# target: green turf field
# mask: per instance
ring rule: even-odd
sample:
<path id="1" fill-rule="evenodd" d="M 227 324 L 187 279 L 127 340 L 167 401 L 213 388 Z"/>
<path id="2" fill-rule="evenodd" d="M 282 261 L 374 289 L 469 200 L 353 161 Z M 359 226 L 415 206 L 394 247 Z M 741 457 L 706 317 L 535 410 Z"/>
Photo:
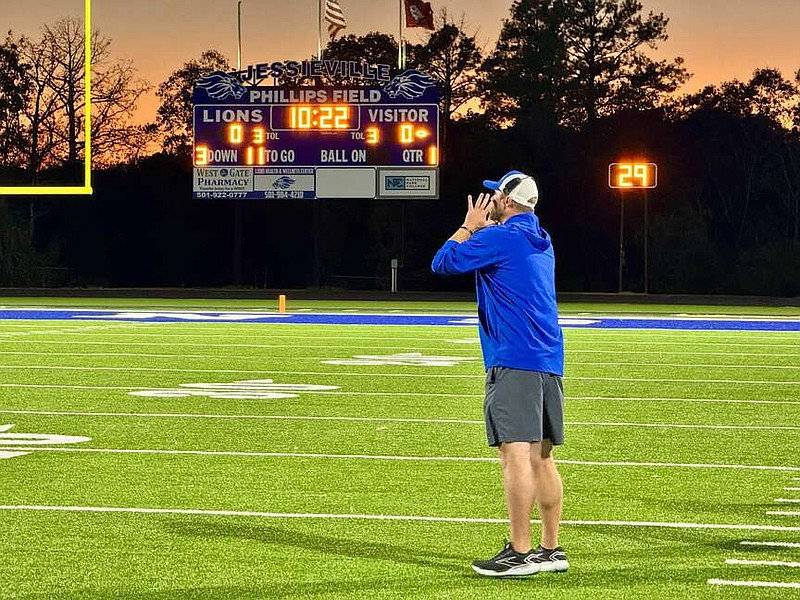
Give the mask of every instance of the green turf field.
<path id="1" fill-rule="evenodd" d="M 797 333 L 567 329 L 567 444 L 556 452 L 566 491 L 562 540 L 572 565 L 568 573 L 489 581 L 471 573 L 470 561 L 499 551 L 507 531 L 496 452 L 486 446 L 482 421 L 482 369 L 476 327 L 324 326 L 278 324 L 0 321 L 0 425 L 14 425 L 0 434 L 0 452 L 30 452 L 0 460 L 0 597 L 5 598 L 586 598 L 663 599 L 798 598 L 800 589 L 738 587 L 713 584 L 708 580 L 800 583 L 800 337 Z M 273 306 L 219 301 L 71 303 L 74 305 L 246 310 Z M 431 305 L 290 303 L 290 310 L 426 311 Z M 405 353 L 456 358 L 448 365 L 349 364 L 357 356 L 383 357 Z M 10 445 L 14 433 L 88 437 L 72 443 Z M 618 308 L 577 305 L 563 308 L 563 314 L 637 312 Z M 748 308 L 738 313 L 797 317 L 798 310 Z M 0 305 L 70 305 L 68 299 L 26 303 L 3 298 Z M 723 307 L 691 307 L 695 314 L 734 314 Z M 643 312 L 690 312 L 684 307 L 648 307 Z M 472 312 L 468 304 L 439 308 Z"/>

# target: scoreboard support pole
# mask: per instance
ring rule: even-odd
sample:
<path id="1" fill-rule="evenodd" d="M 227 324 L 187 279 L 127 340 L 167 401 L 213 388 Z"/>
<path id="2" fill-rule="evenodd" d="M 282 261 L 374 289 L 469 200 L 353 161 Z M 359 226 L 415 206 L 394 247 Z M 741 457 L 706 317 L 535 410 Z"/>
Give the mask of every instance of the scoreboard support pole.
<path id="1" fill-rule="evenodd" d="M 234 200 L 233 205 L 234 210 L 233 237 L 233 252 L 232 263 L 233 285 L 241 285 L 242 281 L 242 261 L 243 211 L 243 207 L 241 201 Z"/>
<path id="2" fill-rule="evenodd" d="M 645 189 L 643 193 L 644 211 L 644 230 L 643 234 L 644 258 L 644 294 L 648 294 L 648 229 L 648 194 Z"/>
<path id="3" fill-rule="evenodd" d="M 620 215 L 619 242 L 618 284 L 618 293 L 622 293 L 623 289 L 623 276 L 624 254 L 624 194 L 619 193 Z"/>

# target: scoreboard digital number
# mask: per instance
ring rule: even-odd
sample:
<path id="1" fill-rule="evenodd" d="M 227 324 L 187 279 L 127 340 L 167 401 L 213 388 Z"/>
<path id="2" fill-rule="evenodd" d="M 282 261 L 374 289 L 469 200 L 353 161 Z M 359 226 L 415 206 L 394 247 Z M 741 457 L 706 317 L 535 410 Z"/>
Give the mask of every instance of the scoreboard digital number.
<path id="1" fill-rule="evenodd" d="M 610 188 L 623 190 L 630 189 L 651 189 L 657 187 L 657 164 L 649 162 L 616 162 L 609 164 L 608 179 Z"/>
<path id="2" fill-rule="evenodd" d="M 392 96 L 380 87 L 292 89 L 254 86 L 245 88 L 239 98 L 212 98 L 205 89 L 195 89 L 193 162 L 194 168 L 194 198 L 438 198 L 439 135 L 438 93 L 432 88 L 411 99 L 398 95 Z"/>

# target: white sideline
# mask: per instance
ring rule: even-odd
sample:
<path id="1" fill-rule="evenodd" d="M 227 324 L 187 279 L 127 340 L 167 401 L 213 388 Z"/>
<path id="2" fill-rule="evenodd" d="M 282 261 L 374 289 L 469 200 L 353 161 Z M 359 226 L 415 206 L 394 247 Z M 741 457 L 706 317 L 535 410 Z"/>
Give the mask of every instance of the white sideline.
<path id="1" fill-rule="evenodd" d="M 98 513 L 172 514 L 187 515 L 226 516 L 300 519 L 338 519 L 392 521 L 408 521 L 454 523 L 499 524 L 508 524 L 508 519 L 498 518 L 443 517 L 412 515 L 383 515 L 365 514 L 293 513 L 196 509 L 119 507 L 66 506 L 40 505 L 0 505 L 0 510 L 19 511 L 91 512 Z M 561 525 L 584 526 L 640 527 L 679 529 L 700 529 L 746 531 L 774 531 L 789 532 L 800 531 L 800 527 L 790 527 L 767 525 L 733 524 L 717 523 L 708 524 L 696 523 L 598 520 L 600 521 L 580 520 L 563 520 Z M 541 523 L 538 519 L 531 523 Z"/>
<path id="2" fill-rule="evenodd" d="M 728 559 L 724 562 L 729 565 L 763 566 L 769 566 L 793 568 L 800 568 L 800 562 L 786 562 L 782 561 L 760 560 L 729 559 Z"/>
<path id="3" fill-rule="evenodd" d="M 18 414 L 52 416 L 124 417 L 129 418 L 182 418 L 215 419 L 270 420 L 369 422 L 438 424 L 452 424 L 483 425 L 483 420 L 445 419 L 402 418 L 330 416 L 274 415 L 203 414 L 181 413 L 140 413 L 106 412 L 48 411 L 0 410 L 0 414 Z M 662 423 L 613 422 L 565 422 L 566 426 L 605 427 L 679 428 L 684 429 L 738 430 L 800 430 L 800 426 L 750 426 L 728 425 L 702 425 Z"/>
<path id="4" fill-rule="evenodd" d="M 784 487 L 784 490 L 787 491 L 800 491 L 800 487 Z"/>
<path id="5" fill-rule="evenodd" d="M 772 516 L 800 516 L 800 511 L 766 511 L 766 514 Z"/>
<path id="6" fill-rule="evenodd" d="M 70 447 L 16 447 L 12 450 L 47 452 L 76 452 L 122 454 L 192 455 L 197 456 L 233 456 L 238 457 L 346 459 L 397 461 L 446 462 L 499 462 L 499 458 L 487 457 L 420 456 L 344 454 L 281 452 L 210 451 L 205 450 L 130 449 Z M 800 466 L 748 465 L 740 465 L 709 463 L 673 463 L 608 461 L 589 461 L 564 459 L 556 461 L 560 464 L 586 466 L 606 466 L 660 468 L 697 468 L 776 471 L 800 472 Z M 13 449 L 0 447 L 0 451 Z"/>
<path id="7" fill-rule="evenodd" d="M 567 333 L 565 342 L 569 345 L 597 344 L 610 346 L 622 344 L 622 340 L 636 339 L 637 344 L 653 346 L 665 345 L 716 346 L 720 345 L 797 348 L 798 344 L 794 343 L 791 334 L 797 333 L 776 331 L 771 333 L 785 335 L 787 339 L 778 339 L 774 336 L 745 337 L 741 336 L 708 338 L 704 341 L 686 340 L 681 334 L 667 338 L 654 339 L 651 334 L 652 330 L 646 330 L 645 336 L 628 333 L 611 336 L 592 335 L 578 339 Z M 48 329 L 33 324 L 28 330 L 3 328 L 0 320 L 0 335 L 7 334 L 33 333 L 67 335 L 71 337 L 101 338 L 116 335 L 154 339 L 185 338 L 196 338 L 252 339 L 253 334 L 229 333 L 218 333 L 193 326 L 193 333 L 164 333 L 163 328 L 149 327 L 145 328 L 129 327 L 123 328 L 133 331 L 114 334 L 100 331 L 88 332 L 83 327 L 60 327 Z M 419 343 L 479 345 L 479 338 L 461 337 L 453 339 L 459 333 L 455 331 L 439 337 L 399 336 L 365 336 L 359 334 L 358 339 L 368 343 L 391 341 Z M 330 336 L 277 335 L 270 331 L 268 338 L 279 342 L 268 346 L 282 347 L 292 345 L 281 340 L 318 341 L 335 341 L 339 340 L 352 341 L 353 337 L 345 335 Z M 102 327 L 107 331 L 114 327 Z M 192 325 L 203 325 L 203 323 L 192 323 Z M 40 343 L 49 343 L 45 339 Z"/>
<path id="8" fill-rule="evenodd" d="M 759 587 L 782 588 L 800 588 L 800 582 L 776 582 L 754 581 L 730 580 L 712 579 L 708 579 L 707 583 L 711 585 L 736 586 L 743 587 Z"/>
<path id="9" fill-rule="evenodd" d="M 684 339 L 687 335 L 708 335 L 716 341 L 736 340 L 749 342 L 756 341 L 774 341 L 776 337 L 784 337 L 793 338 L 796 332 L 783 330 L 768 331 L 734 330 L 679 330 L 657 329 L 570 328 L 565 333 L 566 337 L 578 336 L 588 332 L 592 341 L 609 338 L 611 344 L 617 339 L 631 337 L 631 334 L 645 337 L 645 341 L 653 342 L 656 338 L 663 339 Z M 174 332 L 175 325 L 190 325 L 193 331 L 202 330 L 201 335 L 211 337 L 228 337 L 228 333 L 215 333 L 219 330 L 217 322 L 200 321 L 179 323 L 149 322 L 133 322 L 117 326 L 131 329 L 152 330 L 155 337 L 191 337 L 199 334 Z M 454 334 L 468 335 L 461 327 L 456 327 L 452 335 L 446 334 L 446 330 L 439 331 L 443 335 L 424 336 L 420 335 L 402 336 L 370 335 L 359 334 L 359 338 L 373 340 L 448 341 Z M 353 336 L 343 335 L 311 335 L 270 332 L 270 338 L 289 339 L 335 339 L 350 340 Z M 43 324 L 34 322 L 5 320 L 0 322 L 0 334 L 4 327 L 31 328 L 42 328 Z M 54 329 L 85 330 L 86 326 L 77 325 L 78 321 L 72 321 L 75 325 L 67 324 L 71 321 L 60 321 Z M 110 329 L 108 325 L 95 325 L 87 328 Z M 569 319 L 588 318 L 585 316 L 561 316 Z M 239 334 L 233 333 L 231 337 L 249 337 L 249 334 Z M 479 337 L 461 337 L 477 342 Z M 169 333 L 161 333 L 164 328 L 174 330 Z M 229 322 L 223 324 L 249 324 L 243 323 Z M 108 335 L 103 332 L 96 335 Z M 260 326 L 264 324 L 252 324 Z"/>
<path id="10" fill-rule="evenodd" d="M 784 548 L 800 548 L 800 543 L 792 542 L 768 541 L 741 541 L 739 545 L 752 546 L 759 546 Z"/>
<path id="11" fill-rule="evenodd" d="M 800 499 L 794 499 L 776 498 L 774 501 L 777 503 L 796 503 L 800 504 Z"/>

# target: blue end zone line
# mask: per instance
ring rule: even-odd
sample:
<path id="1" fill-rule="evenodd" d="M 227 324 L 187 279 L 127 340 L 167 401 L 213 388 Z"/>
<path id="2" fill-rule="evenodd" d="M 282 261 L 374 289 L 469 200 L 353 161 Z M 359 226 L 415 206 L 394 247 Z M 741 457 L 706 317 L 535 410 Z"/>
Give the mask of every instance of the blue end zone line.
<path id="1" fill-rule="evenodd" d="M 474 315 L 435 315 L 324 313 L 272 313 L 184 311 L 131 311 L 109 310 L 21 309 L 0 309 L 0 320 L 46 320 L 168 323 L 172 322 L 197 323 L 272 323 L 330 325 L 370 325 L 384 326 L 393 325 L 416 326 L 475 326 L 478 322 Z M 800 319 L 794 318 L 779 320 L 759 318 L 714 318 L 672 317 L 668 318 L 650 317 L 560 317 L 561 327 L 581 329 L 640 329 L 726 331 L 763 331 L 800 332 Z"/>

